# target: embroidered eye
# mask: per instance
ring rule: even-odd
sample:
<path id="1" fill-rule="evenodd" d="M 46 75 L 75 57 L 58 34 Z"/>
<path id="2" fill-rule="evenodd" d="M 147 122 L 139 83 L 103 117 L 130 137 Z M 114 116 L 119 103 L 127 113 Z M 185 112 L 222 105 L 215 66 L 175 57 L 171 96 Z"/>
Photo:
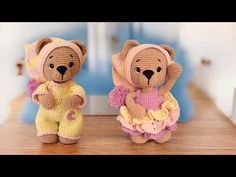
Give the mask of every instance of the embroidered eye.
<path id="1" fill-rule="evenodd" d="M 74 65 L 74 63 L 72 62 L 71 63 L 70 61 L 69 66 L 71 69 Z"/>
<path id="2" fill-rule="evenodd" d="M 157 72 L 159 72 L 163 69 L 161 67 L 157 67 Z"/>
<path id="3" fill-rule="evenodd" d="M 140 71 L 141 73 L 141 70 L 138 66 L 137 68 L 136 66 L 135 71 L 139 73 Z"/>
<path id="4" fill-rule="evenodd" d="M 54 65 L 53 64 L 49 64 L 49 68 L 52 69 L 54 68 Z"/>

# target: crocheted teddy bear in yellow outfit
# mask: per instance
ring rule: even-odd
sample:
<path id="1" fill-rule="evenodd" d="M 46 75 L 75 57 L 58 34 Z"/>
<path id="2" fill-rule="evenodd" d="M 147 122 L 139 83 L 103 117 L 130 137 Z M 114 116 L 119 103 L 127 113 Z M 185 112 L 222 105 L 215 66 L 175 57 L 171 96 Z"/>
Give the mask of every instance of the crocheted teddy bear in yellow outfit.
<path id="1" fill-rule="evenodd" d="M 36 119 L 36 123 L 37 133 L 42 143 L 53 143 L 57 142 L 59 137 L 60 142 L 67 144 L 75 143 L 79 140 L 83 124 L 83 115 L 79 109 L 86 105 L 86 94 L 83 88 L 77 84 L 72 79 L 80 70 L 85 60 L 86 54 L 86 48 L 84 44 L 78 40 L 68 41 L 57 38 L 44 38 L 26 46 L 26 66 L 29 76 L 33 79 L 40 82 L 32 93 L 32 98 L 36 103 L 40 104 L 39 110 Z"/>

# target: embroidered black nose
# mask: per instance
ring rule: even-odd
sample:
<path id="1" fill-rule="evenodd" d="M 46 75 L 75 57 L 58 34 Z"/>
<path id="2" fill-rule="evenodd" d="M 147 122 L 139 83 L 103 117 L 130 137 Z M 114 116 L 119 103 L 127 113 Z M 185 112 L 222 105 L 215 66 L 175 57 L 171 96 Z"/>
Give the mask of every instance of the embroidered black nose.
<path id="1" fill-rule="evenodd" d="M 151 78 L 154 73 L 152 70 L 146 70 L 144 71 L 143 72 L 143 73 L 148 80 Z"/>
<path id="2" fill-rule="evenodd" d="M 64 75 L 67 70 L 67 67 L 63 66 L 59 66 L 56 68 L 59 73 L 63 75 Z"/>

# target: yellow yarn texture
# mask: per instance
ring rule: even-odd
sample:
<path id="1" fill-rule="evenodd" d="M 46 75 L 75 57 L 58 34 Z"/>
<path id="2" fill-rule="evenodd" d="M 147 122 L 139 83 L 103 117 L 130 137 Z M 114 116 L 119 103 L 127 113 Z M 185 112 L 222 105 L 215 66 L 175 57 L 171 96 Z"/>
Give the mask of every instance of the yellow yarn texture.
<path id="1" fill-rule="evenodd" d="M 33 94 L 33 100 L 38 104 L 38 95 L 51 93 L 55 99 L 56 105 L 55 107 L 49 110 L 45 109 L 41 104 L 37 115 L 36 120 L 37 135 L 40 136 L 48 134 L 57 134 L 63 138 L 74 139 L 79 139 L 82 130 L 83 124 L 83 116 L 80 110 L 86 103 L 86 94 L 84 89 L 79 85 L 77 85 L 75 81 L 70 81 L 64 84 L 57 84 L 52 81 L 48 81 L 37 88 Z M 83 100 L 83 104 L 78 107 L 79 108 L 73 109 L 67 109 L 63 103 L 64 99 L 71 95 L 75 95 L 80 96 Z"/>

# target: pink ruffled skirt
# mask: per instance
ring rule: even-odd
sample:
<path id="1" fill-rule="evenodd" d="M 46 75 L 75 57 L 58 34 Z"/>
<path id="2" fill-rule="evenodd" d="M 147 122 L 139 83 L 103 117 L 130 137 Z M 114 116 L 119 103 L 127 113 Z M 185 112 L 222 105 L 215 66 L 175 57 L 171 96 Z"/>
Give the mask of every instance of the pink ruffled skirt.
<path id="1" fill-rule="evenodd" d="M 176 100 L 169 91 L 165 96 L 166 100 L 162 105 L 161 104 L 160 110 L 155 111 L 153 110 L 149 110 L 148 109 L 147 114 L 144 118 L 140 119 L 131 116 L 126 106 L 122 106 L 120 109 L 120 113 L 117 118 L 117 120 L 121 123 L 121 127 L 124 132 L 129 134 L 131 136 L 136 136 L 143 135 L 145 138 L 150 139 L 158 140 L 160 138 L 168 132 L 170 132 L 175 131 L 177 127 L 176 123 L 179 117 L 180 113 L 180 109 L 178 104 Z"/>

